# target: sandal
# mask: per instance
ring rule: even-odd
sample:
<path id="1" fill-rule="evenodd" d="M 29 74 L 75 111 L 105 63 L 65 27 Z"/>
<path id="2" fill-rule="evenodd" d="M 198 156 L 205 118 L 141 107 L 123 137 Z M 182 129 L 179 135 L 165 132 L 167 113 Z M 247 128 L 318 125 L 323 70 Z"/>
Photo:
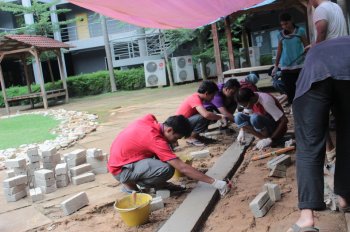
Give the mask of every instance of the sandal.
<path id="1" fill-rule="evenodd" d="M 205 146 L 206 145 L 202 142 L 196 139 L 188 139 L 190 140 L 186 140 L 186 142 L 187 144 L 196 146 L 201 147 Z"/>
<path id="2" fill-rule="evenodd" d="M 304 227 L 302 228 L 296 224 L 293 224 L 291 228 L 289 228 L 287 232 L 319 232 L 319 229 L 314 227 Z"/>

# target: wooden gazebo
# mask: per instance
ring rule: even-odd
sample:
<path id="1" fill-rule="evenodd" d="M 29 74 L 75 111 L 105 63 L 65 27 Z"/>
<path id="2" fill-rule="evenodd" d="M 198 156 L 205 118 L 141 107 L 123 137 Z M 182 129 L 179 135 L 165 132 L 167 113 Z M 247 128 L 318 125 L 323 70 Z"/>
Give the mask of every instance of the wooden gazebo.
<path id="1" fill-rule="evenodd" d="M 8 114 L 10 113 L 9 102 L 27 99 L 31 100 L 34 98 L 41 97 L 43 101 L 44 107 L 46 110 L 48 107 L 48 103 L 47 99 L 65 95 L 65 101 L 68 102 L 68 92 L 65 73 L 63 69 L 63 62 L 60 50 L 62 48 L 69 49 L 71 46 L 62 42 L 49 38 L 41 36 L 27 35 L 6 35 L 0 38 L 0 77 L 1 87 L 6 109 Z M 7 97 L 6 92 L 6 88 L 3 74 L 1 64 L 5 57 L 9 57 L 19 59 L 22 63 L 24 68 L 24 72 L 28 88 L 28 94 L 12 97 Z M 60 75 L 63 85 L 63 89 L 47 91 L 45 89 L 43 74 L 40 59 L 40 54 L 46 51 L 52 51 L 57 55 Z M 32 92 L 26 62 L 26 58 L 29 56 L 33 56 L 36 62 L 37 72 L 40 82 L 40 92 Z"/>

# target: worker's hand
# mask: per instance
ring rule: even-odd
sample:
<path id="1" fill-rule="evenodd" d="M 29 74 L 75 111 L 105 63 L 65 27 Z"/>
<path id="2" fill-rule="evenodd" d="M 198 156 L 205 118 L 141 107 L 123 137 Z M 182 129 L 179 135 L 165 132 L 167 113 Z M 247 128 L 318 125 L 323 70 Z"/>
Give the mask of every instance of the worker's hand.
<path id="1" fill-rule="evenodd" d="M 305 47 L 304 48 L 304 53 L 308 52 L 309 50 L 312 46 L 312 44 L 310 44 Z"/>
<path id="2" fill-rule="evenodd" d="M 241 128 L 237 137 L 237 141 L 241 144 L 243 144 L 245 141 L 245 133 L 243 129 L 244 128 Z"/>
<path id="3" fill-rule="evenodd" d="M 222 114 L 215 114 L 221 117 L 220 121 L 219 119 L 221 126 L 222 127 L 228 126 L 227 125 L 227 118 Z"/>
<path id="4" fill-rule="evenodd" d="M 259 150 L 261 150 L 266 147 L 270 146 L 272 142 L 272 139 L 270 138 L 265 138 L 267 139 L 262 139 L 256 144 L 256 148 Z"/>
<path id="5" fill-rule="evenodd" d="M 232 186 L 232 183 L 230 181 L 228 182 L 220 180 L 215 179 L 213 183 L 211 184 L 214 188 L 218 189 L 221 196 L 225 196 L 230 190 Z"/>
<path id="6" fill-rule="evenodd" d="M 276 75 L 278 70 L 278 65 L 277 67 L 276 64 L 271 72 L 271 76 L 274 77 Z"/>

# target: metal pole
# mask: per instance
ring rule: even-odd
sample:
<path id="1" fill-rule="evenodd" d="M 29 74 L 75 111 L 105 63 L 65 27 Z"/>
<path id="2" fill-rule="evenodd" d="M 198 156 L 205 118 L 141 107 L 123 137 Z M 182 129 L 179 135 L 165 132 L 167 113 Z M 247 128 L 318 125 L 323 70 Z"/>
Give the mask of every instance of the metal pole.
<path id="1" fill-rule="evenodd" d="M 104 40 L 106 56 L 107 60 L 108 67 L 110 79 L 111 89 L 112 92 L 114 92 L 117 90 L 116 87 L 114 76 L 113 66 L 112 61 L 110 45 L 109 40 L 108 32 L 107 27 L 106 20 L 104 16 L 100 14 L 101 23 Z"/>
<path id="2" fill-rule="evenodd" d="M 163 53 L 165 60 L 167 70 L 169 79 L 169 82 L 170 86 L 174 86 L 172 75 L 170 68 L 169 61 L 165 46 L 165 40 L 164 36 L 165 36 L 161 31 L 160 33 L 160 37 L 159 37 L 161 45 L 161 49 L 163 50 Z"/>

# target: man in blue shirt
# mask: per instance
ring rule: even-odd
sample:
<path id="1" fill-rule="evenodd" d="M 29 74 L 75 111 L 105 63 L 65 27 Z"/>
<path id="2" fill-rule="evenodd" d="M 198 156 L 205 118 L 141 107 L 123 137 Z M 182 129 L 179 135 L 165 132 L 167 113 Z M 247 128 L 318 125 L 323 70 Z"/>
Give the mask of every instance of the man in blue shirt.
<path id="1" fill-rule="evenodd" d="M 297 147 L 296 158 L 299 209 L 301 210 L 300 216 L 296 223 L 287 232 L 300 231 L 319 231 L 314 226 L 314 222 L 313 210 L 320 210 L 325 208 L 324 197 L 324 185 L 323 168 L 325 157 L 325 147 L 328 131 L 328 124 L 330 108 L 333 106 L 337 125 L 336 132 L 336 144 L 337 150 L 335 166 L 334 187 L 334 191 L 338 196 L 339 206 L 340 210 L 350 212 L 350 182 L 348 178 L 350 175 L 350 152 L 348 145 L 350 138 L 350 109 L 349 105 L 350 93 L 350 37 L 346 36 L 335 39 L 324 41 L 312 47 L 306 57 L 304 65 L 297 82 L 295 98 L 293 104 L 293 110 L 295 122 L 295 130 Z"/>

